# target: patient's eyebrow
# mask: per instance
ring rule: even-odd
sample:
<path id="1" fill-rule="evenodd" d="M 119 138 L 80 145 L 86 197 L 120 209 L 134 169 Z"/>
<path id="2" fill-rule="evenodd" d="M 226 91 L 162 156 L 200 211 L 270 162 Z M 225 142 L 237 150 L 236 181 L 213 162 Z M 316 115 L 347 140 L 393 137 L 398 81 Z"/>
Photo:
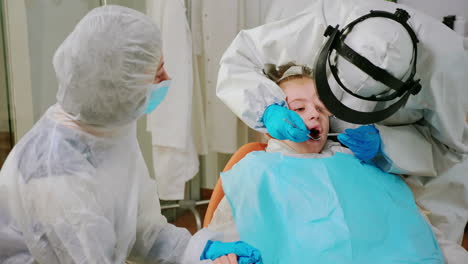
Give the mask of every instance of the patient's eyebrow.
<path id="1" fill-rule="evenodd" d="M 303 102 L 308 100 L 305 98 L 294 98 L 293 100 L 288 102 L 290 104 L 297 101 L 299 102 Z"/>

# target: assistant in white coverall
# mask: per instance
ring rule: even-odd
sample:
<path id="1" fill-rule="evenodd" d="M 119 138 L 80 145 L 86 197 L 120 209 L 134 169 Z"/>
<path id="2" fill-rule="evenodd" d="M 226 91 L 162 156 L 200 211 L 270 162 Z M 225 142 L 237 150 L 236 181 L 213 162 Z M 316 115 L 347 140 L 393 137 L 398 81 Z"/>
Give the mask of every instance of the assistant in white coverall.
<path id="1" fill-rule="evenodd" d="M 168 88 L 168 77 L 163 66 L 161 52 L 161 39 L 158 27 L 145 15 L 132 9 L 116 6 L 107 6 L 94 9 L 85 16 L 56 51 L 53 61 L 59 85 L 56 104 L 50 107 L 38 122 L 18 143 L 9 155 L 0 173 L 0 264 L 54 264 L 77 263 L 123 264 L 127 258 L 138 263 L 199 263 L 202 252 L 210 251 L 207 241 L 218 235 L 205 229 L 192 236 L 186 229 L 169 224 L 161 213 L 155 182 L 150 177 L 137 141 L 136 124 L 138 118 L 151 111 L 163 100 Z"/>

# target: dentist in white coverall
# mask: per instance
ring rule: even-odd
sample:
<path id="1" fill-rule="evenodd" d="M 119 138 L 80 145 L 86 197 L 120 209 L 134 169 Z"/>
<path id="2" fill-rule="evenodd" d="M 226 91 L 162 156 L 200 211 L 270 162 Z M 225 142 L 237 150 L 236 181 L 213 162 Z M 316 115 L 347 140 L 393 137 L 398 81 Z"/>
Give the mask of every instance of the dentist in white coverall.
<path id="1" fill-rule="evenodd" d="M 204 229 L 193 236 L 185 229 L 169 224 L 161 213 L 155 182 L 150 177 L 137 141 L 136 124 L 138 118 L 152 111 L 162 100 L 168 88 L 168 76 L 163 67 L 160 32 L 157 26 L 145 15 L 132 9 L 116 6 L 107 6 L 94 9 L 83 18 L 56 51 L 53 62 L 59 85 L 56 104 L 50 107 L 38 122 L 18 143 L 11 152 L 0 173 L 0 264 L 67 264 L 76 263 L 123 264 L 127 258 L 137 263 L 199 263 L 202 252 L 209 251 L 212 247 L 206 246 L 208 239 L 215 239 L 218 235 Z M 235 259 L 229 262 L 217 260 L 221 263 L 238 263 Z"/>
<path id="2" fill-rule="evenodd" d="M 328 25 L 343 27 L 355 19 L 376 9 L 394 13 L 397 7 L 405 9 L 410 15 L 409 23 L 419 39 L 416 78 L 421 80 L 422 89 L 419 94 L 410 96 L 408 102 L 391 117 L 376 124 L 382 141 L 379 165 L 383 170 L 408 176 L 407 181 L 414 193 L 417 202 L 426 212 L 449 263 L 468 263 L 467 252 L 459 246 L 468 217 L 468 138 L 468 127 L 465 120 L 468 109 L 467 97 L 468 69 L 468 57 L 463 45 L 463 39 L 440 22 L 409 7 L 383 1 L 315 0 L 304 12 L 292 17 L 240 32 L 222 57 L 217 86 L 217 95 L 237 116 L 253 129 L 262 132 L 269 132 L 262 119 L 265 109 L 274 104 L 285 105 L 285 96 L 281 89 L 263 73 L 265 64 L 283 65 L 292 61 L 297 64 L 314 66 L 319 51 L 327 39 L 323 34 Z M 375 64 L 402 80 L 410 70 L 413 47 L 408 34 L 400 25 L 388 19 L 372 18 L 356 25 L 346 38 L 346 44 Z M 355 92 L 362 94 L 378 94 L 388 88 L 344 60 L 338 57 L 337 65 L 342 82 Z M 373 111 L 377 104 L 355 98 L 339 88 L 333 78 L 329 78 L 331 89 L 342 102 L 354 109 L 366 112 Z M 331 119 L 331 126 L 337 133 L 357 126 L 337 119 Z"/>

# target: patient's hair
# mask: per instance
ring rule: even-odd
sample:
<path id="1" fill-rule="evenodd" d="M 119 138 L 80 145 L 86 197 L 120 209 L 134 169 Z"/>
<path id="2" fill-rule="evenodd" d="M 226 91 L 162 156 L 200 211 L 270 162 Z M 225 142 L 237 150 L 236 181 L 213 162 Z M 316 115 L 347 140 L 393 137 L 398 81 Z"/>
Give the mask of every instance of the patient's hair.
<path id="1" fill-rule="evenodd" d="M 294 74 L 296 75 L 291 75 L 286 77 L 282 79 L 277 82 L 277 85 L 280 85 L 285 82 L 293 80 L 302 79 L 308 79 L 315 80 L 312 77 L 312 76 L 305 74 Z"/>
<path id="2" fill-rule="evenodd" d="M 270 79 L 279 85 L 284 82 L 297 79 L 301 79 L 305 78 L 309 79 L 314 80 L 313 75 L 312 69 L 304 65 L 298 65 L 293 62 L 291 62 L 284 65 L 278 66 L 271 64 L 265 64 L 263 72 Z"/>

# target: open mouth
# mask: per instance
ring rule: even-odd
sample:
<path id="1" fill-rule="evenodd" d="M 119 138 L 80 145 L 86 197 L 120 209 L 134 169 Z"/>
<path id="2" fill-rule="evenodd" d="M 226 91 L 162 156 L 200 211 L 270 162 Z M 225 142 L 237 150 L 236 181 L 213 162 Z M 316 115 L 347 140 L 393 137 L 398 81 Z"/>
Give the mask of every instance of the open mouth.
<path id="1" fill-rule="evenodd" d="M 309 135 L 311 139 L 316 141 L 320 140 L 321 136 L 320 135 L 320 131 L 318 129 L 314 128 L 313 127 L 310 131 Z"/>

